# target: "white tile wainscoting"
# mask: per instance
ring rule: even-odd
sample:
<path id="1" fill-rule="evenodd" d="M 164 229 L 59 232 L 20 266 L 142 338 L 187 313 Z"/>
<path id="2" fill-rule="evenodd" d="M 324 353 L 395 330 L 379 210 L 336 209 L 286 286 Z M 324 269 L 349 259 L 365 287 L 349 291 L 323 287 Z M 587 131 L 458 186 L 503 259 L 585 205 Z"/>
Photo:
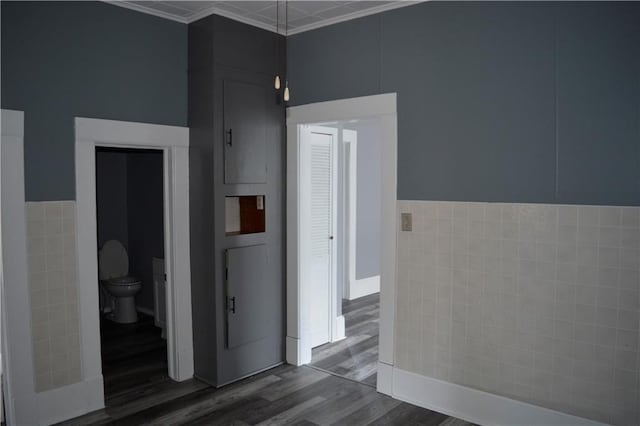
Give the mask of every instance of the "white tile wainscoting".
<path id="1" fill-rule="evenodd" d="M 79 332 L 79 317 L 77 271 L 75 201 L 52 201 L 50 202 L 26 202 L 28 272 L 31 310 L 35 381 L 36 392 L 42 392 L 81 381 L 81 356 Z"/>
<path id="2" fill-rule="evenodd" d="M 396 368 L 597 421 L 616 424 L 640 424 L 640 207 L 411 201 L 398 201 L 398 213 L 412 213 L 414 229 L 410 232 L 398 231 L 398 258 L 397 309 L 395 354 Z"/>

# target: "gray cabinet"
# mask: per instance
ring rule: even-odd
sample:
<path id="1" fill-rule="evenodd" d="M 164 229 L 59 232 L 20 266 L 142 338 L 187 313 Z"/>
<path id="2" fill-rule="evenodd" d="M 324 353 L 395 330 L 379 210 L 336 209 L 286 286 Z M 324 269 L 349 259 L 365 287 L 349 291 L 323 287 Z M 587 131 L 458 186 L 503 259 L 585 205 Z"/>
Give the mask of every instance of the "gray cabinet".
<path id="1" fill-rule="evenodd" d="M 263 284 L 267 271 L 267 252 L 265 244 L 226 250 L 226 276 L 227 310 L 227 348 L 234 348 L 268 337 L 270 325 L 270 316 L 265 302 L 267 298 L 266 291 L 268 287 Z"/>
<path id="2" fill-rule="evenodd" d="M 226 80 L 224 84 L 224 99 L 223 114 L 225 138 L 224 149 L 224 179 L 226 184 L 266 183 L 266 139 L 265 88 L 256 85 Z"/>

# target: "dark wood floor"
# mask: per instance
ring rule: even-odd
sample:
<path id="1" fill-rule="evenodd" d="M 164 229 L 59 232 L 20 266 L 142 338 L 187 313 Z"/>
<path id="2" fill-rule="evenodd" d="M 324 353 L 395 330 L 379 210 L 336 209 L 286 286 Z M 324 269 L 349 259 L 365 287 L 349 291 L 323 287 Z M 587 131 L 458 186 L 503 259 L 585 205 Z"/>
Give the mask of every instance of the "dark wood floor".
<path id="1" fill-rule="evenodd" d="M 377 378 L 378 347 L 379 337 L 379 292 L 371 295 L 352 300 L 342 300 L 342 311 L 345 318 L 346 338 L 340 341 L 323 345 L 313 349 L 311 366 L 375 387 Z"/>
<path id="2" fill-rule="evenodd" d="M 161 329 L 154 326 L 154 318 L 143 314 L 139 314 L 139 321 L 134 324 L 118 324 L 106 319 L 101 319 L 101 347 L 103 378 L 104 379 L 106 404 L 111 406 L 111 400 L 116 400 L 115 405 L 118 405 L 118 397 L 122 394 L 127 393 L 133 388 L 168 379 L 167 348 L 166 341 L 161 338 Z"/>
<path id="3" fill-rule="evenodd" d="M 123 327 L 108 323 L 103 324 L 104 339 L 103 344 L 106 408 L 62 423 L 66 425 L 92 425 L 96 424 L 129 425 L 252 425 L 260 424 L 331 425 L 417 425 L 468 426 L 468 423 L 396 400 L 376 392 L 373 387 L 327 373 L 311 367 L 280 366 L 231 385 L 216 389 L 194 379 L 178 383 L 171 380 L 166 373 L 166 347 L 159 330 L 152 326 L 152 319 L 144 318 L 139 324 Z M 111 338 L 118 343 L 114 345 L 106 344 Z"/>

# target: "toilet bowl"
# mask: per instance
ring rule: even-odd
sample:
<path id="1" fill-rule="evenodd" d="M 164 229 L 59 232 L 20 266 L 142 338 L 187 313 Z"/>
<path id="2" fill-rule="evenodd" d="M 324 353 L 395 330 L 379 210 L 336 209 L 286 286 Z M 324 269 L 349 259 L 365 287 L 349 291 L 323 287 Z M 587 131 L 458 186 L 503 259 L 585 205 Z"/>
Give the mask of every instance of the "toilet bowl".
<path id="1" fill-rule="evenodd" d="M 137 322 L 137 315 L 135 303 L 135 296 L 141 289 L 142 285 L 141 281 L 134 277 L 128 276 L 128 256 L 125 248 L 118 240 L 108 240 L 99 252 L 99 277 L 100 283 L 106 291 L 113 299 L 113 307 L 111 312 L 106 317 L 117 323 L 133 323 Z"/>

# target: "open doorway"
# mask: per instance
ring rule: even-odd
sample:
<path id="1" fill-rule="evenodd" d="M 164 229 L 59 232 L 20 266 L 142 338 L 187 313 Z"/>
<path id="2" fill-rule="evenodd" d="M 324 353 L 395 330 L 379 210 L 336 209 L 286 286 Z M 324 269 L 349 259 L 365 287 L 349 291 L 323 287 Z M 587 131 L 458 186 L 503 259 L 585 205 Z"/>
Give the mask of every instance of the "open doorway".
<path id="1" fill-rule="evenodd" d="M 104 382 L 105 404 L 109 406 L 110 402 L 140 385 L 168 379 L 166 328 L 166 287 L 164 261 L 165 254 L 164 215 L 164 163 L 162 150 L 96 147 L 96 202 L 99 293 L 101 358 Z"/>
<path id="2" fill-rule="evenodd" d="M 287 108 L 287 323 L 286 358 L 288 363 L 296 365 L 312 363 L 312 320 L 308 307 L 313 296 L 305 273 L 304 256 L 301 249 L 305 243 L 304 234 L 301 227 L 304 217 L 300 202 L 303 173 L 301 161 L 301 140 L 304 135 L 304 127 L 321 123 L 340 123 L 373 119 L 379 120 L 381 149 L 379 173 L 381 185 L 380 207 L 381 221 L 378 231 L 381 243 L 380 256 L 377 261 L 380 266 L 379 325 L 376 383 L 376 391 L 389 395 L 393 393 L 396 253 L 397 177 L 397 120 L 396 95 L 391 93 L 296 106 Z M 337 311 L 343 306 L 334 298 L 336 308 L 334 324 L 340 324 L 340 317 L 344 318 L 343 313 Z M 335 294 L 345 295 L 341 287 Z"/>
<path id="3" fill-rule="evenodd" d="M 379 337 L 379 316 L 381 253 L 381 137 L 380 118 L 366 118 L 300 126 L 300 179 L 299 184 L 301 277 L 310 289 L 310 298 L 304 307 L 310 317 L 312 357 L 310 365 L 335 374 L 376 387 Z"/>

